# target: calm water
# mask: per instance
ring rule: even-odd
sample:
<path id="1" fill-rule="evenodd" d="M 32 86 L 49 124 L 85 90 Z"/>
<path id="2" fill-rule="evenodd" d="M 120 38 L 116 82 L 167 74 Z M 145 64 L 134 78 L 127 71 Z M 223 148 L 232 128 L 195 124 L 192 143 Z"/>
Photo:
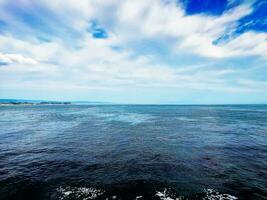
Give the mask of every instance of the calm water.
<path id="1" fill-rule="evenodd" d="M 55 105 L 51 106 L 0 106 L 0 199 L 53 199 L 169 199 L 267 199 L 267 106 L 128 106 L 102 106 Z"/>

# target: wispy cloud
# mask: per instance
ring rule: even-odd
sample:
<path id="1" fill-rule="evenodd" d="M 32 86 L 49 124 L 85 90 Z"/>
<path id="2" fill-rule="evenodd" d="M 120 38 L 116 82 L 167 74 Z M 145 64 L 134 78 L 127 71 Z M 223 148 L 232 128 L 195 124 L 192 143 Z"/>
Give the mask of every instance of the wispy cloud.
<path id="1" fill-rule="evenodd" d="M 31 58 L 22 56 L 23 55 L 15 54 L 4 54 L 0 53 L 0 62 L 3 63 L 10 64 L 14 63 L 25 64 L 33 65 L 37 64 L 37 61 Z"/>

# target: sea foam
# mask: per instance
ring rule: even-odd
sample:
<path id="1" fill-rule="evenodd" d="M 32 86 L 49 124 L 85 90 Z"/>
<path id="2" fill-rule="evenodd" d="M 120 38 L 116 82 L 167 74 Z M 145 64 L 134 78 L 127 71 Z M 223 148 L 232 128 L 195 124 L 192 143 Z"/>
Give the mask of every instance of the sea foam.
<path id="1" fill-rule="evenodd" d="M 56 190 L 60 193 L 60 198 L 61 200 L 70 199 L 80 199 L 82 198 L 84 200 L 96 199 L 96 198 L 104 193 L 104 191 L 99 189 L 88 187 L 90 188 L 84 187 L 72 187 L 68 186 L 66 187 L 60 187 Z"/>
<path id="2" fill-rule="evenodd" d="M 160 200 L 181 200 L 184 198 L 181 196 L 175 197 L 175 195 L 171 194 L 169 190 L 165 188 L 163 191 L 158 191 L 156 192 L 156 196 L 160 198 Z"/>
<path id="3" fill-rule="evenodd" d="M 60 194 L 60 200 L 77 199 L 88 200 L 101 198 L 102 196 L 100 195 L 104 195 L 105 191 L 106 190 L 100 189 L 98 189 L 90 187 L 72 187 L 68 186 L 66 187 L 61 187 L 57 188 L 57 192 L 61 193 Z M 205 189 L 198 199 L 203 200 L 237 200 L 238 198 L 232 195 L 223 193 L 220 193 L 212 189 Z M 180 195 L 176 195 L 176 194 L 171 192 L 171 189 L 164 188 L 166 189 L 156 191 L 155 195 L 158 199 L 163 200 L 189 200 L 191 199 Z M 106 195 L 105 199 L 112 200 L 121 199 L 119 195 L 113 195 L 109 197 L 107 196 Z M 139 200 L 143 199 L 143 195 L 135 196 L 135 200 Z"/>
<path id="4" fill-rule="evenodd" d="M 202 200 L 237 200 L 238 198 L 232 195 L 227 194 L 223 193 L 223 194 L 216 191 L 212 189 L 205 189 L 204 191 L 204 195 L 201 197 L 199 198 Z M 158 191 L 156 192 L 156 196 L 160 198 L 160 200 L 191 200 L 182 196 L 178 196 L 171 193 L 170 190 L 165 188 L 163 191 Z"/>
<path id="5" fill-rule="evenodd" d="M 237 200 L 238 198 L 234 196 L 227 194 L 222 194 L 212 189 L 207 189 L 205 190 L 206 196 L 202 199 L 205 200 Z"/>

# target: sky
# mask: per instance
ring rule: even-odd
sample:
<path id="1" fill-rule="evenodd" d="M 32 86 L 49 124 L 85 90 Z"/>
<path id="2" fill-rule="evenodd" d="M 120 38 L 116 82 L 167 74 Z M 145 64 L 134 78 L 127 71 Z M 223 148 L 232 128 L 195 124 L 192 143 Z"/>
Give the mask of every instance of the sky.
<path id="1" fill-rule="evenodd" d="M 230 104 L 267 103 L 267 0 L 134 0 L 56 0 L 52 1 L 44 0 L 0 0 L 0 98 L 63 100 L 71 101 L 75 100 L 100 101 L 116 103 L 159 104 Z"/>

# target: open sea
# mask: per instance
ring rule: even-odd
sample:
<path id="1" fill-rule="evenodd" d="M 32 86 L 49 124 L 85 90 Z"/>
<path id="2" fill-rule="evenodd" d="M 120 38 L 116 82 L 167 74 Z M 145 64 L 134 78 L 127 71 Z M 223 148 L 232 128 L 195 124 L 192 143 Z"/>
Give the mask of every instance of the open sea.
<path id="1" fill-rule="evenodd" d="M 196 199 L 211 200 L 228 200 L 241 199 L 256 200 L 267 199 L 267 105 L 192 106 L 122 105 L 38 105 L 34 106 L 0 106 L 0 200 L 80 200 L 101 199 L 110 200 L 147 199 L 170 200 Z"/>

